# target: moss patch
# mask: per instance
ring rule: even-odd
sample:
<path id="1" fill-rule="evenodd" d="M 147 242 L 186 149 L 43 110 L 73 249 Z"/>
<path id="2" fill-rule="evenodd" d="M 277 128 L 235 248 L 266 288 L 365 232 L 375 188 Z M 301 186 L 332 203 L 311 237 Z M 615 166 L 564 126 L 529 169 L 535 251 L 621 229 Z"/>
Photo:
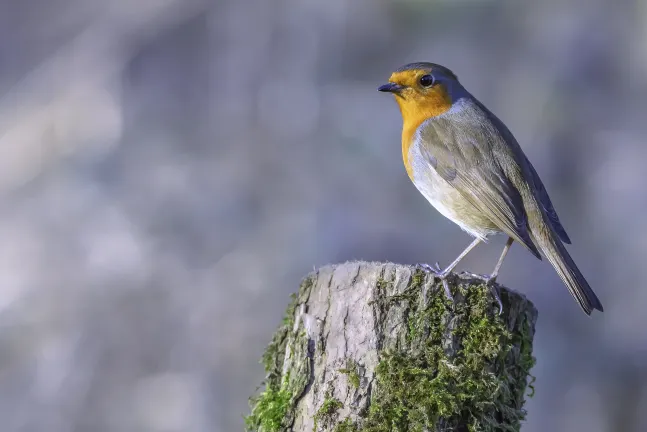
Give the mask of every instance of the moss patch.
<path id="1" fill-rule="evenodd" d="M 358 413 L 350 407 L 351 416 L 341 419 L 342 403 L 328 394 L 315 416 L 315 427 L 335 432 L 512 431 L 518 432 L 526 414 L 523 408 L 527 386 L 527 381 L 535 361 L 532 354 L 534 311 L 520 299 L 510 300 L 514 295 L 503 290 L 504 315 L 498 316 L 498 307 L 487 286 L 476 282 L 459 281 L 459 285 L 451 284 L 455 302 L 447 299 L 439 282 L 434 286 L 424 283 L 429 276 L 421 270 L 414 271 L 405 287 L 394 293 L 395 269 L 392 274 L 382 274 L 377 281 L 377 295 L 372 302 L 378 340 L 379 360 L 371 386 L 360 388 L 362 370 L 352 358 L 338 372 L 347 375 L 349 386 L 357 388 L 356 395 L 369 390 L 370 404 Z M 282 432 L 291 430 L 294 419 L 294 408 L 311 378 L 311 363 L 307 338 L 302 326 L 294 331 L 295 308 L 305 299 L 315 279 L 304 279 L 298 296 L 294 296 L 283 321 L 262 359 L 267 373 L 264 390 L 251 400 L 252 412 L 246 419 L 247 431 Z M 392 331 L 394 325 L 403 325 L 403 330 Z M 525 313 L 518 313 L 519 308 L 525 308 Z"/>
<path id="2" fill-rule="evenodd" d="M 349 358 L 347 361 L 346 367 L 338 370 L 341 373 L 347 375 L 350 385 L 356 389 L 359 388 L 360 384 L 359 365 L 354 360 Z"/>
<path id="3" fill-rule="evenodd" d="M 366 432 L 419 431 L 433 430 L 518 431 L 526 413 L 523 409 L 525 382 L 534 361 L 532 357 L 532 344 L 527 323 L 523 323 L 517 331 L 511 332 L 504 320 L 495 313 L 489 288 L 483 285 L 471 285 L 458 287 L 455 297 L 463 296 L 451 307 L 443 294 L 433 295 L 430 305 L 420 305 L 420 300 L 424 274 L 420 271 L 415 271 L 404 293 L 392 297 L 388 301 L 406 302 L 407 328 L 407 345 L 383 352 L 376 371 L 377 384 L 367 416 L 361 421 L 359 430 Z M 512 346 L 520 337 L 523 341 L 518 358 L 513 358 Z"/>
<path id="4" fill-rule="evenodd" d="M 272 340 L 265 350 L 261 361 L 265 368 L 266 376 L 264 383 L 265 389 L 255 397 L 250 398 L 251 414 L 245 417 L 246 431 L 279 432 L 287 430 L 291 425 L 294 419 L 293 409 L 295 404 L 295 400 L 300 397 L 306 387 L 310 377 L 310 361 L 308 355 L 308 339 L 303 331 L 299 332 L 291 338 L 292 342 L 288 345 L 288 340 L 293 331 L 296 309 L 299 297 L 307 294 L 314 283 L 314 278 L 310 276 L 303 280 L 298 294 L 292 294 L 290 303 L 287 308 L 281 324 L 274 334 Z M 291 363 L 288 368 L 292 373 L 287 373 L 283 376 L 284 367 L 286 362 Z"/>
<path id="5" fill-rule="evenodd" d="M 314 428 L 313 432 L 317 432 L 319 424 L 323 425 L 324 428 L 329 428 L 332 423 L 337 412 L 343 405 L 340 401 L 328 395 L 314 417 Z"/>
<path id="6" fill-rule="evenodd" d="M 260 394 L 257 399 L 250 415 L 245 418 L 245 422 L 247 430 L 260 430 L 272 432 L 281 430 L 283 421 L 289 408 L 292 395 L 286 388 L 282 388 L 277 391 L 268 386 L 265 391 Z"/>
<path id="7" fill-rule="evenodd" d="M 349 418 L 347 418 L 333 428 L 333 432 L 359 432 L 358 425 Z"/>

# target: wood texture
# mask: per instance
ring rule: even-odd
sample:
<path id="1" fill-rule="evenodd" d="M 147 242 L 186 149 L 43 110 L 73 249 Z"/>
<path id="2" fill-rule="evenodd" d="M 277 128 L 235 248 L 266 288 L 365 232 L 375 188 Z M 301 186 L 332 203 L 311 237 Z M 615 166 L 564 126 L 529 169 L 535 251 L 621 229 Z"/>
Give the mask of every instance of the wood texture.
<path id="1" fill-rule="evenodd" d="M 498 287 L 504 306 L 504 312 L 498 316 L 498 307 L 488 288 L 481 281 L 453 275 L 450 282 L 455 301 L 446 299 L 441 285 L 432 275 L 410 266 L 380 263 L 351 262 L 339 265 L 323 267 L 305 278 L 263 359 L 267 374 L 264 390 L 251 400 L 252 412 L 246 419 L 247 429 L 267 432 L 282 431 L 306 432 L 317 431 L 448 431 L 453 430 L 518 431 L 525 414 L 523 407 L 530 370 L 534 362 L 532 347 L 537 311 L 525 297 L 506 288 Z"/>

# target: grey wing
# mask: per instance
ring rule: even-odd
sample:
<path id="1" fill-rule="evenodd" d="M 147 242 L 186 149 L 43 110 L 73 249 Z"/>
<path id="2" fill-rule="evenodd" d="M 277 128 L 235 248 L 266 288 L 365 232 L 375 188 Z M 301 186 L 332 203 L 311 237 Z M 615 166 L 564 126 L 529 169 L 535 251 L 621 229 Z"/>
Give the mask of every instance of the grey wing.
<path id="1" fill-rule="evenodd" d="M 561 223 L 548 194 L 538 174 L 528 159 L 526 157 L 526 161 L 535 185 L 538 192 L 540 201 L 554 229 L 560 238 L 565 243 L 570 244 L 571 242 L 569 237 Z"/>
<path id="2" fill-rule="evenodd" d="M 498 227 L 509 236 L 524 246 L 541 260 L 541 256 L 528 231 L 526 214 L 520 193 L 496 162 L 492 154 L 490 140 L 497 137 L 488 136 L 484 128 L 458 128 L 449 121 L 439 119 L 422 127 L 421 132 L 421 153 L 440 176 L 460 192 L 463 197 L 484 214 Z"/>
<path id="3" fill-rule="evenodd" d="M 538 199 L 546 213 L 553 228 L 563 242 L 570 244 L 570 239 L 560 221 L 547 192 L 538 174 L 526 156 L 513 135 L 504 123 L 481 103 L 477 100 L 474 100 L 475 105 L 480 109 L 481 113 L 485 115 L 494 125 L 498 131 L 513 149 L 513 152 L 518 158 L 519 163 L 525 162 L 528 168 L 529 173 L 538 195 Z"/>

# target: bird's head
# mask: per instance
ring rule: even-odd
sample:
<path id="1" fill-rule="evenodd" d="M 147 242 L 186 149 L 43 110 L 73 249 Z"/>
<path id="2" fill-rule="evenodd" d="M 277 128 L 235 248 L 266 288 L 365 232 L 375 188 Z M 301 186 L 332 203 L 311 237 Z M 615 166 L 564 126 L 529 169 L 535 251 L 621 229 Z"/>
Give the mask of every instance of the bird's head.
<path id="1" fill-rule="evenodd" d="M 400 68 L 391 74 L 388 83 L 379 87 L 379 91 L 393 93 L 398 104 L 405 122 L 416 122 L 420 123 L 426 119 L 440 115 L 448 111 L 454 103 L 468 94 L 459 82 L 455 74 L 450 70 L 443 66 L 431 63 L 411 63 Z"/>

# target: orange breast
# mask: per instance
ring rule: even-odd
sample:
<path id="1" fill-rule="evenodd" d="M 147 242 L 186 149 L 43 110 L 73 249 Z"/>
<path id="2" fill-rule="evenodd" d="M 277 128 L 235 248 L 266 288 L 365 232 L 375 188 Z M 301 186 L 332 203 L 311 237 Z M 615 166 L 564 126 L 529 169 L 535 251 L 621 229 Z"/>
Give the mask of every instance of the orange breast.
<path id="1" fill-rule="evenodd" d="M 409 151 L 414 141 L 414 136 L 419 125 L 409 124 L 405 123 L 403 126 L 402 135 L 402 154 L 405 168 L 410 179 L 413 181 L 413 174 Z"/>
<path id="2" fill-rule="evenodd" d="M 412 166 L 409 157 L 409 150 L 414 141 L 414 139 L 417 129 L 427 120 L 442 114 L 451 109 L 452 104 L 451 99 L 445 90 L 443 86 L 438 86 L 431 91 L 422 95 L 411 92 L 404 97 L 396 97 L 403 118 L 402 141 L 402 151 L 405 167 L 410 178 L 413 180 Z"/>

